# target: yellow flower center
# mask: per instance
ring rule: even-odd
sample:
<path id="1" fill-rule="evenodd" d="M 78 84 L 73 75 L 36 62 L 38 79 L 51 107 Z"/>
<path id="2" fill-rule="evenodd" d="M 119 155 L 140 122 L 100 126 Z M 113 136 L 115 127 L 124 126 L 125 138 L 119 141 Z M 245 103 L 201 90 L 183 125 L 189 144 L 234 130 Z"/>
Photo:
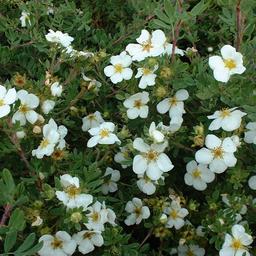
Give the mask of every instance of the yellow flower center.
<path id="1" fill-rule="evenodd" d="M 212 150 L 212 154 L 214 155 L 214 158 L 223 158 L 223 154 L 224 152 L 222 148 L 221 147 L 217 147 Z"/>
<path id="2" fill-rule="evenodd" d="M 172 106 L 176 106 L 178 101 L 176 97 L 171 97 L 169 100 L 170 105 Z"/>
<path id="3" fill-rule="evenodd" d="M 114 65 L 115 70 L 117 73 L 121 73 L 123 70 L 123 66 L 121 64 L 118 64 Z"/>
<path id="4" fill-rule="evenodd" d="M 143 68 L 143 75 L 148 75 L 152 73 L 152 71 L 151 70 L 147 68 Z"/>
<path id="5" fill-rule="evenodd" d="M 21 104 L 19 108 L 19 111 L 23 113 L 27 113 L 30 109 L 29 108 L 26 104 Z"/>
<path id="6" fill-rule="evenodd" d="M 178 212 L 175 210 L 171 210 L 169 214 L 173 219 L 176 219 L 178 216 Z"/>
<path id="7" fill-rule="evenodd" d="M 137 207 L 136 207 L 134 211 L 134 212 L 138 217 L 141 213 L 141 208 Z"/>
<path id="8" fill-rule="evenodd" d="M 46 138 L 42 140 L 39 147 L 41 148 L 45 148 L 46 147 L 50 144 L 48 140 Z"/>
<path id="9" fill-rule="evenodd" d="M 223 108 L 220 112 L 220 113 L 221 118 L 225 119 L 223 118 L 230 116 L 231 113 L 229 109 L 227 108 Z"/>
<path id="10" fill-rule="evenodd" d="M 97 120 L 95 115 L 94 114 L 90 114 L 89 116 L 88 114 L 88 118 L 90 121 Z"/>
<path id="11" fill-rule="evenodd" d="M 108 129 L 102 129 L 99 134 L 101 138 L 103 138 L 108 137 L 110 133 Z"/>
<path id="12" fill-rule="evenodd" d="M 236 62 L 232 59 L 225 59 L 224 61 L 225 67 L 226 67 L 231 70 L 232 69 L 236 68 Z"/>
<path id="13" fill-rule="evenodd" d="M 81 193 L 81 189 L 76 187 L 75 185 L 72 185 L 68 187 L 65 189 L 66 194 L 67 193 L 70 198 L 74 198 L 75 197 Z"/>
<path id="14" fill-rule="evenodd" d="M 92 238 L 93 234 L 93 232 L 86 232 L 85 234 L 84 232 L 83 239 L 89 239 L 90 240 Z"/>
<path id="15" fill-rule="evenodd" d="M 145 51 L 149 52 L 151 48 L 153 48 L 151 41 L 150 40 L 146 42 L 142 45 L 143 47 L 143 51 Z"/>
<path id="16" fill-rule="evenodd" d="M 186 253 L 186 256 L 195 256 L 193 252 L 190 250 L 189 249 Z"/>
<path id="17" fill-rule="evenodd" d="M 51 243 L 51 247 L 54 249 L 59 249 L 60 247 L 60 250 L 63 246 L 63 241 L 59 240 L 58 238 L 54 237 L 54 239 Z"/>
<path id="18" fill-rule="evenodd" d="M 4 100 L 2 99 L 0 99 L 0 107 L 4 105 L 5 105 L 4 102 Z"/>
<path id="19" fill-rule="evenodd" d="M 146 158 L 150 161 L 155 161 L 156 160 L 158 156 L 158 152 L 154 151 L 155 150 L 151 150 L 146 153 Z"/>
<path id="20" fill-rule="evenodd" d="M 89 216 L 92 218 L 93 222 L 98 222 L 100 218 L 100 214 L 98 212 L 94 212 Z"/>
<path id="21" fill-rule="evenodd" d="M 233 249 L 238 250 L 243 248 L 243 245 L 239 239 L 233 239 L 231 246 Z"/>
<path id="22" fill-rule="evenodd" d="M 197 168 L 192 172 L 192 176 L 195 178 L 200 178 L 201 176 L 201 171 Z"/>
<path id="23" fill-rule="evenodd" d="M 138 108 L 139 110 L 142 106 L 143 105 L 141 100 L 139 99 L 140 100 L 135 100 L 134 103 L 134 107 Z"/>

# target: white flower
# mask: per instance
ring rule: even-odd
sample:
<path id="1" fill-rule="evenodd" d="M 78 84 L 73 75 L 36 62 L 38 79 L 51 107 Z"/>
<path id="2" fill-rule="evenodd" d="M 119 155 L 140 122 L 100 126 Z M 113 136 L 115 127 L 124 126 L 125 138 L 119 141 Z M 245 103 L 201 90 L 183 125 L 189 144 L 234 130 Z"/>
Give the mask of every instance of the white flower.
<path id="1" fill-rule="evenodd" d="M 205 230 L 204 226 L 200 225 L 196 228 L 196 235 L 200 237 L 204 237 L 205 235 L 205 233 L 204 228 Z"/>
<path id="2" fill-rule="evenodd" d="M 131 200 L 133 201 L 128 201 L 125 207 L 125 211 L 131 214 L 124 220 L 125 224 L 129 226 L 132 225 L 136 224 L 136 225 L 140 224 L 143 219 L 148 219 L 150 216 L 150 212 L 148 207 L 147 206 L 143 206 L 141 199 L 135 197 Z"/>
<path id="3" fill-rule="evenodd" d="M 170 121 L 169 126 L 164 125 L 161 121 L 157 126 L 157 128 L 161 130 L 162 133 L 166 134 L 173 133 L 179 130 L 183 122 L 183 118 L 180 116 L 173 116 Z"/>
<path id="4" fill-rule="evenodd" d="M 256 190 L 256 175 L 253 176 L 252 175 L 248 181 L 248 183 L 249 187 L 253 190 Z"/>
<path id="5" fill-rule="evenodd" d="M 206 136 L 205 141 L 206 149 L 205 147 L 201 149 L 196 152 L 195 157 L 197 162 L 203 164 L 209 164 L 209 167 L 211 171 L 217 173 L 221 173 L 225 171 L 228 167 L 234 167 L 237 161 L 237 160 L 234 155 L 234 152 L 236 152 L 237 148 L 236 146 L 230 137 L 224 138 L 223 140 L 219 139 L 216 135 L 210 134 Z"/>
<path id="6" fill-rule="evenodd" d="M 205 254 L 205 250 L 202 248 L 201 248 L 197 245 L 179 245 L 178 248 L 178 256 L 204 256 Z"/>
<path id="7" fill-rule="evenodd" d="M 77 245 L 76 243 L 67 232 L 63 231 L 58 231 L 54 236 L 50 235 L 44 235 L 40 237 L 39 242 L 43 241 L 43 247 L 37 253 L 41 256 L 69 256 L 73 254 L 75 252 Z"/>
<path id="8" fill-rule="evenodd" d="M 23 131 L 17 131 L 16 134 L 17 138 L 22 139 L 26 136 L 26 133 Z"/>
<path id="9" fill-rule="evenodd" d="M 55 106 L 55 102 L 51 100 L 45 100 L 42 104 L 42 110 L 44 114 L 48 114 L 54 107 Z"/>
<path id="10" fill-rule="evenodd" d="M 219 111 L 215 111 L 213 115 L 208 116 L 208 119 L 214 119 L 210 125 L 209 128 L 209 130 L 214 131 L 212 130 L 217 130 L 220 128 L 221 128 L 226 131 L 233 131 L 239 128 L 241 124 L 242 118 L 243 116 L 247 115 L 247 114 L 239 110 L 235 110 L 238 108 L 236 107 L 234 108 L 230 108 L 232 109 L 225 108 Z"/>
<path id="11" fill-rule="evenodd" d="M 144 176 L 139 175 L 139 180 L 137 181 L 137 185 L 140 190 L 141 191 L 146 194 L 149 195 L 151 195 L 155 193 L 156 189 L 156 182 L 147 177 L 146 175 Z"/>
<path id="12" fill-rule="evenodd" d="M 120 147 L 120 152 L 116 153 L 114 157 L 114 161 L 121 164 L 122 168 L 124 168 L 124 169 L 128 167 L 128 165 L 127 164 L 123 164 L 124 161 L 129 161 L 130 159 L 129 155 L 130 151 L 128 147 L 126 146 L 122 147 Z"/>
<path id="13" fill-rule="evenodd" d="M 30 15 L 31 14 L 25 11 L 22 11 L 21 15 L 20 19 L 19 17 L 21 23 L 21 27 L 26 27 L 28 23 L 30 26 L 31 24 L 30 17 L 29 17 Z"/>
<path id="14" fill-rule="evenodd" d="M 0 85 L 0 118 L 5 116 L 8 115 L 11 109 L 10 106 L 12 104 L 16 101 L 16 92 L 15 88 L 9 89 L 7 92 L 7 90 L 4 86 Z"/>
<path id="15" fill-rule="evenodd" d="M 113 144 L 116 142 L 120 143 L 120 141 L 116 135 L 113 132 L 115 128 L 115 125 L 111 122 L 105 122 L 101 124 L 98 127 L 92 128 L 88 131 L 93 137 L 89 139 L 87 143 L 87 147 L 93 147 L 98 144 Z"/>
<path id="16" fill-rule="evenodd" d="M 60 176 L 60 181 L 64 191 L 56 191 L 56 195 L 59 200 L 69 209 L 83 207 L 83 210 L 86 210 L 93 200 L 92 196 L 88 194 L 81 193 L 81 189 L 79 184 L 79 180 L 77 177 L 73 177 L 68 174 L 63 174 L 65 175 Z"/>
<path id="17" fill-rule="evenodd" d="M 96 87 L 98 90 L 102 85 L 102 83 L 94 79 L 92 79 L 84 75 L 86 74 L 82 73 L 82 77 L 84 81 L 89 82 L 88 90 L 89 89 L 92 87 Z"/>
<path id="18" fill-rule="evenodd" d="M 174 116 L 182 116 L 183 113 L 185 113 L 184 106 L 184 100 L 188 99 L 189 95 L 187 91 L 188 90 L 182 89 L 180 90 L 178 90 L 173 97 L 169 98 L 167 98 L 163 100 L 157 104 L 157 111 L 161 114 L 163 114 L 169 111 L 169 115 L 171 119 Z"/>
<path id="19" fill-rule="evenodd" d="M 238 149 L 241 145 L 241 142 L 239 136 L 235 135 L 232 135 L 231 138 L 234 143 Z"/>
<path id="20" fill-rule="evenodd" d="M 59 84 L 59 82 L 54 82 L 51 86 L 51 92 L 52 96 L 60 97 L 62 93 L 63 89 L 62 85 Z"/>
<path id="21" fill-rule="evenodd" d="M 156 30 L 152 32 L 152 36 L 147 30 L 143 29 L 140 35 L 136 40 L 139 44 L 134 44 L 132 43 L 127 45 L 126 50 L 132 57 L 132 60 L 139 61 L 141 61 L 148 57 L 153 56 L 158 56 L 165 52 L 165 46 L 166 38 L 164 32 L 160 30 Z"/>
<path id="22" fill-rule="evenodd" d="M 192 186 L 197 190 L 202 191 L 206 189 L 207 187 L 207 183 L 209 183 L 213 181 L 215 177 L 215 174 L 207 168 L 207 165 L 201 164 L 197 164 L 196 161 L 193 160 L 188 163 L 187 162 L 186 168 L 187 172 L 184 177 L 185 183 L 190 186 Z"/>
<path id="23" fill-rule="evenodd" d="M 60 44 L 64 47 L 68 47 L 74 39 L 74 38 L 70 36 L 66 33 L 62 33 L 61 31 L 56 31 L 56 32 L 50 29 L 49 28 L 49 33 L 46 35 L 45 36 L 47 41 L 55 43 Z"/>
<path id="24" fill-rule="evenodd" d="M 246 131 L 245 134 L 244 141 L 247 143 L 251 143 L 256 144 L 256 122 L 250 122 L 246 125 L 246 129 L 247 129 L 250 131 Z"/>
<path id="25" fill-rule="evenodd" d="M 165 52 L 167 55 L 171 55 L 172 54 L 173 44 L 169 43 L 165 43 Z M 177 54 L 182 55 L 180 56 L 184 56 L 184 50 L 179 49 L 176 45 L 174 53 Z"/>
<path id="26" fill-rule="evenodd" d="M 139 151 L 141 153 L 135 156 L 133 160 L 133 171 L 137 174 L 141 175 L 145 173 L 149 178 L 153 180 L 157 180 L 161 177 L 164 172 L 169 172 L 174 167 L 171 161 L 168 156 L 164 153 L 162 152 L 166 149 L 167 143 L 159 144 L 153 144 L 150 146 L 144 142 L 142 138 L 136 138 L 133 143 L 133 147 Z"/>
<path id="27" fill-rule="evenodd" d="M 242 74 L 246 69 L 243 65 L 243 57 L 241 53 L 237 52 L 235 48 L 229 45 L 226 45 L 221 48 L 221 53 L 222 57 L 218 56 L 213 56 L 209 58 L 209 65 L 212 70 L 213 70 L 214 74 L 214 78 L 218 81 L 226 83 L 230 78 L 231 75 L 236 74 Z"/>
<path id="28" fill-rule="evenodd" d="M 36 220 L 31 224 L 32 227 L 36 226 L 40 226 L 43 222 L 43 220 L 40 216 L 36 216 Z"/>
<path id="29" fill-rule="evenodd" d="M 148 86 L 152 86 L 155 85 L 155 79 L 157 76 L 157 75 L 153 73 L 158 69 L 158 65 L 155 65 L 153 69 L 145 68 L 138 68 L 137 74 L 136 74 L 135 78 L 139 78 L 141 77 L 138 87 L 142 89 L 144 89 Z"/>
<path id="30" fill-rule="evenodd" d="M 147 92 L 140 92 L 142 93 L 137 93 L 131 96 L 127 99 L 126 99 L 123 104 L 127 109 L 128 107 L 127 114 L 128 118 L 130 119 L 134 119 L 138 117 L 145 118 L 147 118 L 149 109 L 147 105 L 146 105 L 149 101 L 149 93 Z"/>
<path id="31" fill-rule="evenodd" d="M 21 126 L 25 125 L 27 120 L 30 124 L 34 124 L 37 121 L 38 117 L 38 113 L 37 113 L 33 110 L 38 107 L 39 103 L 39 98 L 35 95 L 24 90 L 21 90 L 17 92 L 18 99 L 19 99 L 21 104 L 20 105 L 18 111 L 13 115 L 12 120 L 13 123 L 19 121 Z"/>
<path id="32" fill-rule="evenodd" d="M 108 77 L 110 77 L 111 82 L 115 84 L 116 84 L 122 81 L 123 80 L 130 80 L 132 76 L 133 72 L 129 67 L 131 65 L 132 61 L 131 57 L 129 55 L 128 56 L 124 50 L 120 55 L 114 56 L 111 57 L 110 62 L 113 65 L 110 65 L 104 68 L 104 74 Z"/>
<path id="33" fill-rule="evenodd" d="M 39 159 L 43 158 L 44 155 L 49 156 L 54 152 L 54 148 L 59 141 L 60 139 L 60 134 L 58 130 L 58 126 L 57 125 L 53 119 L 50 119 L 48 124 L 45 124 L 43 127 L 43 136 L 44 136 L 38 148 L 34 150 L 32 150 L 32 155 L 37 157 Z"/>
<path id="34" fill-rule="evenodd" d="M 102 117 L 100 112 L 98 111 L 97 111 L 93 113 L 86 116 L 87 117 L 82 118 L 83 125 L 82 126 L 82 130 L 84 131 L 88 131 L 89 129 L 97 127 L 104 122 L 104 119 Z"/>
<path id="35" fill-rule="evenodd" d="M 91 252 L 95 249 L 95 245 L 97 247 L 101 247 L 104 243 L 103 236 L 102 238 L 101 232 L 97 231 L 89 231 L 85 230 L 87 231 L 81 231 L 73 235 L 72 239 L 75 240 L 78 246 L 78 249 L 83 255 Z"/>
<path id="36" fill-rule="evenodd" d="M 85 224 L 88 229 L 93 230 L 99 231 L 103 231 L 105 230 L 104 225 L 107 221 L 108 223 L 108 210 L 107 212 L 105 208 L 102 208 L 102 204 L 100 202 L 96 201 L 92 206 L 88 207 L 88 209 L 89 213 L 86 215 L 88 219 L 88 222 L 86 223 Z"/>
<path id="37" fill-rule="evenodd" d="M 181 208 L 180 204 L 177 201 L 173 200 L 169 206 L 164 209 L 164 213 L 163 215 L 167 217 L 166 227 L 168 228 L 172 228 L 174 226 L 177 230 L 181 228 L 185 223 L 184 219 L 189 213 L 187 209 L 185 208 Z M 160 217 L 163 218 L 163 217 L 164 216 Z"/>
<path id="38" fill-rule="evenodd" d="M 60 136 L 59 137 L 58 144 L 56 148 L 61 150 L 65 148 L 66 147 L 66 143 L 65 139 L 64 139 L 67 134 L 68 131 L 66 127 L 62 125 L 61 124 L 58 128 L 58 132 Z"/>
<path id="39" fill-rule="evenodd" d="M 117 224 L 115 222 L 116 218 L 116 214 L 115 213 L 112 209 L 108 208 L 106 208 L 105 201 L 103 201 L 102 206 L 102 211 L 105 211 L 106 215 L 106 220 L 107 218 L 106 222 L 110 223 L 112 226 L 116 226 Z"/>
<path id="40" fill-rule="evenodd" d="M 109 178 L 105 181 L 101 187 L 102 193 L 105 195 L 107 195 L 109 192 L 112 193 L 116 191 L 117 191 L 118 187 L 116 181 L 117 183 L 120 179 L 120 172 L 109 167 L 107 167 L 105 172 L 104 177 L 105 177 L 110 175 L 110 178 Z"/>
<path id="41" fill-rule="evenodd" d="M 157 129 L 156 124 L 155 126 L 155 122 L 152 122 L 150 125 L 149 129 L 149 133 L 150 137 L 155 141 L 153 142 L 159 143 L 164 142 L 164 138 L 165 138 L 163 133 Z"/>
<path id="42" fill-rule="evenodd" d="M 253 241 L 252 237 L 248 234 L 246 233 L 244 227 L 241 225 L 237 224 L 232 227 L 232 235 L 228 234 L 225 235 L 225 240 L 221 250 L 220 251 L 219 255 L 222 256 L 236 256 L 241 255 L 250 256 L 250 254 L 247 248 Z"/>

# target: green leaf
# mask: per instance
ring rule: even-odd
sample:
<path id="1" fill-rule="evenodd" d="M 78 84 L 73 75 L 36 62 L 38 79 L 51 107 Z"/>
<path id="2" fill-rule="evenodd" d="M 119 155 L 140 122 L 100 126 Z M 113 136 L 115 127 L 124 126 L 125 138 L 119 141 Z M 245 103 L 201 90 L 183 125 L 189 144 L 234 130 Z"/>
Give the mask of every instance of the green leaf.
<path id="1" fill-rule="evenodd" d="M 174 16 L 175 10 L 174 5 L 172 5 L 170 0 L 165 0 L 164 3 L 164 8 L 166 13 L 170 18 Z"/>
<path id="2" fill-rule="evenodd" d="M 166 29 L 170 29 L 170 26 L 160 20 L 156 19 L 154 19 L 153 22 L 157 27 Z"/>
<path id="3" fill-rule="evenodd" d="M 34 255 L 41 249 L 43 245 L 43 241 L 41 241 L 41 242 L 35 245 L 35 246 L 24 252 L 18 252 L 18 251 L 13 254 L 16 256 L 27 256 Z"/>
<path id="4" fill-rule="evenodd" d="M 205 11 L 208 5 L 209 4 L 205 4 L 204 0 L 201 1 L 193 7 L 191 11 L 190 12 L 191 15 L 194 16 L 194 17 L 199 15 Z"/>
<path id="5" fill-rule="evenodd" d="M 28 249 L 32 246 L 35 241 L 36 235 L 35 237 L 35 233 L 31 233 L 25 240 L 18 248 L 16 252 L 22 252 Z"/>
<path id="6" fill-rule="evenodd" d="M 2 177 L 8 188 L 10 192 L 14 191 L 15 187 L 15 184 L 12 176 L 9 170 L 8 169 L 4 169 L 2 173 Z"/>
<path id="7" fill-rule="evenodd" d="M 158 18 L 164 22 L 168 24 L 170 24 L 170 19 L 165 13 L 160 10 L 156 10 L 155 13 Z"/>
<path id="8" fill-rule="evenodd" d="M 24 215 L 23 211 L 17 208 L 18 209 L 15 209 L 11 216 L 9 221 L 8 226 L 11 229 L 9 230 L 13 230 L 22 231 L 24 229 L 25 225 Z"/>
<path id="9" fill-rule="evenodd" d="M 4 243 L 4 251 L 7 252 L 8 252 L 12 249 L 16 242 L 17 236 L 17 231 L 13 231 L 11 232 L 10 232 L 6 235 Z"/>

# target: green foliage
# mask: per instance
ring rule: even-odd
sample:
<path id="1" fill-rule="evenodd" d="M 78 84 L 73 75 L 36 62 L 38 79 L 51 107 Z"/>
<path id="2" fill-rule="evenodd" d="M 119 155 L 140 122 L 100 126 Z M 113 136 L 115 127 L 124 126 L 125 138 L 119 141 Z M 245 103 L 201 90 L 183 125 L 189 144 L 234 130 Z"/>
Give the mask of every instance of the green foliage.
<path id="1" fill-rule="evenodd" d="M 11 118 L 19 106 L 15 105 L 8 116 L 0 118 L 0 223 L 0 255 L 28 256 L 37 254 L 44 244 L 38 242 L 39 238 L 47 233 L 53 235 L 60 230 L 73 234 L 85 229 L 84 223 L 89 220 L 81 208 L 68 209 L 56 198 L 56 192 L 63 189 L 60 180 L 61 175 L 68 174 L 79 178 L 81 191 L 91 195 L 116 213 L 116 226 L 107 225 L 103 234 L 104 246 L 95 248 L 89 255 L 118 256 L 161 256 L 170 255 L 171 249 L 176 248 L 181 244 L 197 244 L 206 249 L 206 255 L 217 255 L 223 244 L 226 233 L 230 233 L 239 214 L 246 223 L 246 231 L 254 236 L 256 231 L 255 206 L 255 192 L 248 187 L 248 179 L 256 173 L 256 146 L 247 144 L 243 141 L 246 123 L 256 122 L 255 51 L 256 0 L 197 0 L 185 1 L 163 0 L 48 0 L 42 1 L 0 0 L 0 84 L 8 88 L 23 89 L 38 96 L 41 103 L 48 98 L 55 101 L 55 109 L 46 115 L 38 106 L 37 111 L 45 120 L 23 126 L 18 123 L 12 125 Z M 122 52 L 129 43 L 135 43 L 142 29 L 150 30 L 163 29 L 168 40 L 187 52 L 183 57 L 168 55 L 148 58 L 141 62 L 133 62 L 133 73 L 140 67 L 151 68 L 158 64 L 156 84 L 145 89 L 150 95 L 148 119 L 129 120 L 123 103 L 130 95 L 140 92 L 136 77 L 114 85 L 104 74 L 104 69 L 109 63 L 111 57 Z M 165 98 L 173 96 L 178 89 L 186 89 L 190 96 L 185 105 L 184 121 L 179 131 L 168 135 L 168 146 L 166 153 L 172 160 L 175 168 L 158 181 L 157 192 L 149 196 L 141 192 L 136 184 L 137 180 L 132 168 L 133 158 L 137 153 L 132 145 L 136 137 L 148 138 L 151 121 L 169 123 L 168 115 L 160 115 L 156 110 L 156 105 Z M 241 140 L 241 146 L 236 154 L 237 164 L 218 176 L 202 193 L 183 183 L 187 163 L 194 158 L 195 154 L 204 144 L 205 135 L 213 132 L 208 130 L 210 122 L 207 116 L 225 107 L 237 107 L 247 113 L 240 127 L 234 133 L 217 130 L 215 134 L 221 138 L 237 134 Z M 88 132 L 82 132 L 82 118 L 99 110 L 104 120 L 113 122 L 116 126 L 115 132 L 122 142 L 120 146 L 128 146 L 128 155 L 121 164 L 129 166 L 124 170 L 113 158 L 118 151 L 118 145 L 98 145 L 92 149 L 85 146 L 91 137 Z M 242 54 L 246 70 L 243 74 L 232 76 L 227 84 L 216 81 L 208 64 L 209 56 L 220 55 L 220 48 L 227 44 L 237 47 Z M 42 159 L 32 156 L 32 151 L 41 143 L 43 127 L 52 117 L 58 125 L 65 125 L 68 130 L 66 148 Z M 164 206 L 173 198 L 179 198 L 183 207 L 190 211 L 187 219 L 191 223 L 178 230 L 165 228 L 160 219 Z M 56 45 L 47 41 L 45 37 L 49 29 L 62 31 L 75 38 L 71 45 L 78 51 L 93 52 L 94 56 L 87 58 L 70 56 Z M 127 216 L 125 204 L 134 197 L 140 198 L 150 209 L 151 217 L 130 228 L 123 223 Z M 103 176 L 108 166 L 122 173 L 117 192 L 105 196 L 102 192 L 102 186 L 112 175 Z M 64 89 L 61 97 L 52 97 L 49 86 L 58 80 Z M 30 24 L 23 28 L 19 19 L 22 11 L 30 12 Z M 195 230 L 201 224 L 204 228 L 204 236 L 199 236 Z M 26 138 L 19 139 L 16 132 L 22 131 L 26 132 Z M 199 134 L 194 130 L 199 125 L 203 131 Z M 93 81 L 84 81 L 82 74 L 87 76 Z M 256 254 L 255 241 L 250 252 Z M 42 218 L 42 223 L 34 224 L 38 217 Z M 223 198 L 226 194 L 228 199 L 228 205 Z M 248 212 L 241 213 L 245 205 Z M 239 8 L 241 25 L 238 24 Z"/>

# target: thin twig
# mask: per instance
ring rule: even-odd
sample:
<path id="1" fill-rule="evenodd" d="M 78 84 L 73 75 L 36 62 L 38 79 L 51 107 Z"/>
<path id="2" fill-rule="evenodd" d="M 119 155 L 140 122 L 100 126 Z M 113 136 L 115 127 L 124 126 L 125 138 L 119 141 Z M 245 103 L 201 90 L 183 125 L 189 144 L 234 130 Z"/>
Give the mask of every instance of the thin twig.
<path id="1" fill-rule="evenodd" d="M 174 62 L 175 58 L 175 49 L 177 45 L 177 42 L 179 37 L 180 29 L 182 24 L 182 20 L 180 19 L 175 27 L 174 33 L 174 37 L 172 41 L 173 41 L 172 51 L 171 58 L 172 63 Z M 178 2 L 178 11 L 180 15 L 182 12 L 182 5 L 183 1 L 181 0 L 176 1 Z"/>
<path id="2" fill-rule="evenodd" d="M 151 228 L 146 236 L 141 243 L 140 242 L 139 248 L 141 248 L 152 234 L 153 232 L 153 228 Z"/>
<path id="3" fill-rule="evenodd" d="M 244 18 L 241 11 L 241 0 L 238 0 L 236 6 L 236 26 L 237 30 L 236 45 L 236 50 L 239 51 L 240 49 L 243 37 Z"/>
<path id="4" fill-rule="evenodd" d="M 0 226 L 6 225 L 5 224 L 7 220 L 10 216 L 12 208 L 13 207 L 9 204 L 6 204 L 4 207 L 4 212 L 1 219 L 0 224 Z"/>

